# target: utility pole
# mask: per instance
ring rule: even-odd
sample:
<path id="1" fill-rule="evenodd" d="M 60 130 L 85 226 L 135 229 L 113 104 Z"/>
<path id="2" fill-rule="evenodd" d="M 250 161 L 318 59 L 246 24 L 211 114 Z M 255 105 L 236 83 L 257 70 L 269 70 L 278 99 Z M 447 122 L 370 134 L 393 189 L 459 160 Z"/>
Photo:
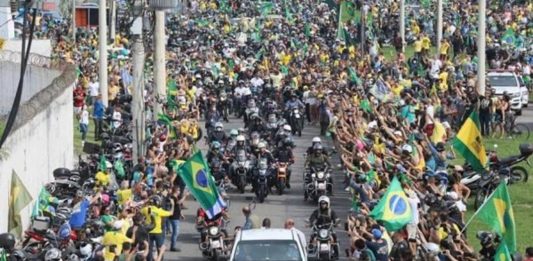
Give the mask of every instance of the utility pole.
<path id="1" fill-rule="evenodd" d="M 401 43 L 402 48 L 401 49 L 403 54 L 405 51 L 405 41 L 406 43 L 405 36 L 405 0 L 400 0 L 400 18 L 399 16 L 400 22 L 400 30 L 402 45 Z"/>
<path id="2" fill-rule="evenodd" d="M 485 50 L 486 22 L 486 0 L 479 0 L 478 21 L 478 29 L 477 44 L 478 50 L 477 48 L 478 62 L 478 70 L 477 74 L 478 78 L 477 85 L 478 83 L 478 94 L 485 96 L 485 68 L 486 54 Z"/>
<path id="3" fill-rule="evenodd" d="M 155 49 L 154 52 L 154 79 L 156 87 L 156 97 L 158 101 L 155 106 L 155 115 L 162 113 L 162 105 L 159 101 L 164 101 L 166 96 L 166 78 L 165 45 L 165 14 L 163 10 L 155 10 L 155 21 L 154 44 Z"/>
<path id="4" fill-rule="evenodd" d="M 144 104 L 144 61 L 145 53 L 142 39 L 139 35 L 135 40 L 132 47 L 133 73 L 132 109 L 132 117 L 134 121 L 133 139 L 135 143 L 133 147 L 133 155 L 134 159 L 137 159 L 144 154 L 145 121 Z"/>
<path id="5" fill-rule="evenodd" d="M 108 70 L 107 68 L 108 64 L 107 57 L 108 59 L 107 50 L 107 33 L 106 10 L 106 0 L 99 0 L 99 80 L 100 92 L 102 99 L 103 103 L 107 108 L 108 104 Z"/>
<path id="6" fill-rule="evenodd" d="M 116 4 L 114 0 L 111 0 L 110 3 L 110 39 L 113 43 L 114 44 L 116 33 Z"/>
<path id="7" fill-rule="evenodd" d="M 438 0 L 437 3 L 437 54 L 438 52 L 439 54 L 441 45 L 443 33 L 443 2 L 442 0 Z"/>
<path id="8" fill-rule="evenodd" d="M 361 24 L 360 29 L 361 27 L 360 38 L 360 48 L 361 54 L 364 54 L 365 52 L 364 47 L 365 49 L 365 40 L 366 42 L 365 35 L 366 35 L 365 31 L 366 15 L 367 15 L 363 5 L 363 12 L 361 12 L 360 22 Z"/>
<path id="9" fill-rule="evenodd" d="M 76 0 L 72 0 L 72 33 L 72 37 L 74 44 L 76 41 Z"/>

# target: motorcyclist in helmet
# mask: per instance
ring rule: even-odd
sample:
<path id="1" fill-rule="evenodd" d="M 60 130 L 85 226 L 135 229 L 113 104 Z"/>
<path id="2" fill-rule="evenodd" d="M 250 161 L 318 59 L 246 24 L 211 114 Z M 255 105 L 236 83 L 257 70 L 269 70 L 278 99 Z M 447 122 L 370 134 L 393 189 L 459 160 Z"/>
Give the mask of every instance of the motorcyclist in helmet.
<path id="1" fill-rule="evenodd" d="M 282 128 L 279 129 L 275 136 L 274 143 L 275 141 L 276 146 L 281 146 L 281 144 L 287 137 L 291 138 L 292 134 L 292 129 L 290 125 L 289 124 L 285 124 Z"/>
<path id="2" fill-rule="evenodd" d="M 323 145 L 320 137 L 317 136 L 312 139 L 312 143 L 310 147 L 308 147 L 306 152 L 308 156 L 312 154 L 314 150 L 314 146 L 318 144 L 322 145 L 323 148 L 325 146 Z M 323 151 L 324 155 L 325 154 L 327 153 L 325 149 Z"/>
<path id="3" fill-rule="evenodd" d="M 225 144 L 227 137 L 226 133 L 223 130 L 223 125 L 221 122 L 217 122 L 215 125 L 215 130 L 210 133 L 208 138 L 208 142 L 211 143 L 215 141 L 219 142 L 221 144 Z"/>
<path id="4" fill-rule="evenodd" d="M 338 223 L 338 218 L 335 212 L 330 205 L 330 201 L 329 197 L 325 196 L 321 196 L 318 201 L 318 209 L 314 210 L 309 219 L 309 225 L 312 227 L 316 226 L 318 228 L 324 227 L 330 224 L 335 225 Z M 338 256 L 339 252 L 338 251 L 337 238 L 332 228 L 331 233 L 333 240 L 333 245 L 334 255 Z M 310 245 L 313 246 L 315 242 L 316 234 L 313 234 L 310 239 Z"/>
<path id="5" fill-rule="evenodd" d="M 292 141 L 288 138 L 286 138 L 283 142 L 283 146 L 279 147 L 274 151 L 273 156 L 275 158 L 276 162 L 279 162 L 288 163 L 287 172 L 286 187 L 290 189 L 290 184 L 291 170 L 290 165 L 294 163 L 294 155 L 292 151 Z"/>
<path id="6" fill-rule="evenodd" d="M 292 110 L 297 109 L 301 110 L 304 109 L 305 105 L 300 101 L 295 93 L 292 93 L 289 100 L 285 103 L 285 113 L 286 119 L 289 119 L 290 114 Z"/>
<path id="7" fill-rule="evenodd" d="M 259 115 L 260 114 L 254 113 L 250 116 L 250 119 L 248 127 L 250 131 L 255 132 L 263 133 L 266 128 L 265 127 L 265 123 L 264 125 L 263 121 Z"/>
<path id="8" fill-rule="evenodd" d="M 221 144 L 217 141 L 213 141 L 211 144 L 210 148 L 206 156 L 207 161 L 210 166 L 212 164 L 214 160 L 224 161 L 225 159 L 223 154 L 221 151 Z"/>
<path id="9" fill-rule="evenodd" d="M 312 153 L 307 156 L 305 164 L 306 172 L 305 181 L 304 179 L 305 184 L 309 183 L 311 180 L 310 175 L 311 177 L 311 170 L 312 168 L 319 169 L 324 169 L 325 166 L 330 167 L 331 165 L 330 163 L 327 155 L 323 153 L 323 146 L 320 144 L 316 144 L 313 148 L 313 153 Z"/>
<path id="10" fill-rule="evenodd" d="M 232 152 L 234 147 L 235 147 L 237 142 L 236 139 L 238 135 L 238 133 L 237 129 L 232 129 L 230 132 L 230 134 L 225 144 L 224 145 L 225 149 L 224 150 L 227 154 Z"/>
<path id="11" fill-rule="evenodd" d="M 207 213 L 203 208 L 198 208 L 196 215 L 196 225 L 197 229 L 200 233 L 201 237 L 200 238 L 200 242 L 204 242 L 206 239 L 208 226 L 215 225 L 219 227 L 225 238 L 229 237 L 228 236 L 225 226 L 223 222 L 225 220 L 229 220 L 229 216 L 227 210 L 228 209 L 223 209 L 220 213 L 210 218 Z"/>
<path id="12" fill-rule="evenodd" d="M 207 133 L 211 133 L 216 126 L 215 126 L 221 119 L 222 118 L 220 113 L 217 111 L 216 106 L 209 106 L 210 109 L 206 111 L 205 119 L 206 119 L 205 123 L 205 127 L 207 131 Z"/>
<path id="13" fill-rule="evenodd" d="M 254 169 L 257 170 L 259 169 L 261 161 L 266 160 L 266 166 L 269 166 L 269 170 L 267 172 L 267 176 L 270 177 L 272 176 L 270 175 L 272 171 L 270 167 L 274 162 L 274 158 L 272 154 L 266 147 L 266 143 L 262 141 L 260 143 L 259 141 L 257 148 L 258 148 L 257 153 L 255 156 L 256 159 Z M 257 173 L 257 171 L 253 171 L 252 184 L 254 191 L 256 186 L 257 181 L 256 177 Z"/>

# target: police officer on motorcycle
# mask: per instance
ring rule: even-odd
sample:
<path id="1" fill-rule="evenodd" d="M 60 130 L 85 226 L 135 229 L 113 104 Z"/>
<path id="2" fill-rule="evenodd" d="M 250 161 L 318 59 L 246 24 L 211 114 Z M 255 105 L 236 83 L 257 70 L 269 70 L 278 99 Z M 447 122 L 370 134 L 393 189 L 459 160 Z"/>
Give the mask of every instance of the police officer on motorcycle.
<path id="1" fill-rule="evenodd" d="M 221 144 L 225 144 L 227 140 L 227 136 L 225 132 L 223 130 L 223 125 L 221 122 L 217 122 L 215 125 L 215 127 L 214 131 L 211 132 L 208 137 L 208 142 L 211 143 L 215 141 L 219 142 Z"/>
<path id="2" fill-rule="evenodd" d="M 262 133 L 266 131 L 266 129 L 265 125 L 259 114 L 255 113 L 254 113 L 250 116 L 249 131 L 254 132 Z"/>
<path id="3" fill-rule="evenodd" d="M 338 218 L 334 210 L 330 206 L 330 201 L 329 197 L 325 196 L 321 196 L 318 201 L 318 205 L 319 205 L 318 209 L 314 210 L 309 219 L 309 225 L 312 227 L 316 226 L 318 228 L 330 224 L 334 226 L 338 223 Z M 332 228 L 331 233 L 333 240 L 333 247 L 334 255 L 338 256 L 339 252 L 337 242 L 337 238 Z M 313 245 L 316 236 L 317 235 L 313 234 L 310 239 L 310 245 Z"/>
<path id="4" fill-rule="evenodd" d="M 274 151 L 273 156 L 276 160 L 278 162 L 288 163 L 287 172 L 286 187 L 290 189 L 290 181 L 291 173 L 290 164 L 294 164 L 294 156 L 292 150 L 292 142 L 293 141 L 288 138 L 286 138 L 283 142 L 283 146 L 279 147 Z"/>
<path id="5" fill-rule="evenodd" d="M 321 140 L 321 138 L 319 137 L 314 137 L 312 140 L 312 142 L 311 146 L 307 148 L 307 152 L 306 150 L 307 155 L 311 155 L 312 154 L 314 150 L 314 146 L 318 144 L 319 144 L 323 146 Z M 323 153 L 326 154 L 326 152 L 327 151 L 323 150 Z"/>
<path id="6" fill-rule="evenodd" d="M 268 149 L 267 151 L 266 145 L 263 141 L 259 142 L 258 147 L 257 155 L 255 155 L 256 160 L 255 165 L 254 177 L 252 177 L 252 184 L 255 192 L 255 189 L 257 181 L 256 176 L 260 166 L 259 165 L 262 160 L 266 160 L 266 166 L 270 166 L 269 167 L 268 171 L 267 169 L 268 177 L 270 177 L 273 175 L 270 175 L 272 171 L 270 167 L 274 162 L 274 158 L 272 154 Z"/>
<path id="7" fill-rule="evenodd" d="M 290 100 L 287 101 L 285 105 L 286 117 L 285 117 L 288 121 L 291 111 L 294 109 L 298 109 L 302 110 L 305 106 L 297 97 L 297 96 L 294 92 L 291 96 Z"/>
<path id="8" fill-rule="evenodd" d="M 313 168 L 321 169 L 325 166 L 330 167 L 331 165 L 328 157 L 323 151 L 323 146 L 320 144 L 315 144 L 313 147 L 313 153 L 309 154 L 307 157 L 305 164 L 306 170 L 306 174 L 304 182 L 307 184 L 311 181 L 310 177 L 311 175 L 311 171 L 309 171 Z"/>

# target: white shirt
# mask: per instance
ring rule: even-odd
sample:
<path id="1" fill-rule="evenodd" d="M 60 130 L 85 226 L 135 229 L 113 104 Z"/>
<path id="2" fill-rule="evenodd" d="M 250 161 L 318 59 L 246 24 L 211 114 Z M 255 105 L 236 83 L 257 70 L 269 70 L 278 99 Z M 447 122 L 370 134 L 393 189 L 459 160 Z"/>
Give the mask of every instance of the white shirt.
<path id="1" fill-rule="evenodd" d="M 428 105 L 427 109 L 426 110 L 426 116 L 428 116 L 427 119 L 427 124 L 431 124 L 433 123 L 434 115 L 434 109 L 433 105 Z"/>
<path id="2" fill-rule="evenodd" d="M 251 95 L 252 93 L 249 87 L 243 87 L 243 88 L 242 92 L 244 96 Z"/>
<path id="3" fill-rule="evenodd" d="M 264 82 L 261 78 L 257 77 L 255 77 L 251 79 L 251 84 L 255 87 L 259 87 L 263 85 L 264 83 Z"/>
<path id="4" fill-rule="evenodd" d="M 417 225 L 418 225 L 419 221 L 419 216 L 418 205 L 420 202 L 420 200 L 414 191 L 413 193 L 413 191 L 408 194 L 408 199 L 410 206 L 412 210 L 412 219 L 410 223 L 410 224 Z"/>
<path id="5" fill-rule="evenodd" d="M 81 116 L 79 122 L 80 124 L 84 124 L 88 125 L 89 123 L 89 112 L 87 110 L 83 110 L 81 113 Z"/>
<path id="6" fill-rule="evenodd" d="M 235 96 L 240 97 L 243 95 L 244 91 L 244 87 L 239 86 L 235 88 L 234 91 Z"/>
<path id="7" fill-rule="evenodd" d="M 98 96 L 99 92 L 99 82 L 91 82 L 89 85 L 89 95 L 93 97 L 94 97 Z"/>
<path id="8" fill-rule="evenodd" d="M 117 128 L 121 126 L 122 122 L 121 117 L 121 113 L 117 111 L 115 111 L 114 110 L 112 119 L 114 120 L 113 123 L 114 128 Z"/>

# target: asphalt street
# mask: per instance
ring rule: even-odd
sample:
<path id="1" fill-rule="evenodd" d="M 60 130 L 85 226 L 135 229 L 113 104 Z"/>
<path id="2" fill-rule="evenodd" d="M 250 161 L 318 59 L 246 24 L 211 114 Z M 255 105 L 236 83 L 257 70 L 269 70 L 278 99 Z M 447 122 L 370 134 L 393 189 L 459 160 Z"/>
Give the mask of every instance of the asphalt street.
<path id="1" fill-rule="evenodd" d="M 293 218 L 297 228 L 304 232 L 308 241 L 312 230 L 305 227 L 305 221 L 317 206 L 312 200 L 304 201 L 302 180 L 304 159 L 304 154 L 312 139 L 320 133 L 317 127 L 306 125 L 301 137 L 294 137 L 296 147 L 293 152 L 295 153 L 295 162 L 292 166 L 291 189 L 280 197 L 273 188 L 273 193 L 268 196 L 263 204 L 257 203 L 253 212 L 261 219 L 268 217 L 272 222 L 272 227 L 282 228 L 286 218 Z M 181 252 L 167 252 L 164 260 L 204 260 L 198 247 L 199 235 L 195 228 L 195 215 L 199 204 L 192 199 L 188 199 L 185 203 L 187 209 L 183 211 L 185 218 L 181 223 L 180 234 L 178 240 Z M 227 229 L 231 237 L 235 226 L 241 226 L 245 223 L 241 208 L 253 202 L 254 196 L 250 191 L 251 186 L 247 186 L 247 193 L 241 194 L 237 191 L 228 191 L 230 199 L 230 213 L 231 221 Z M 347 216 L 350 205 L 349 194 L 343 190 L 342 179 L 342 173 L 334 169 L 334 194 L 331 198 L 332 206 L 343 222 Z M 343 229 L 343 223 L 336 229 L 336 231 L 340 244 L 341 256 L 344 256 L 344 250 L 348 245 L 348 239 Z M 227 132 L 233 128 L 243 127 L 242 119 L 232 118 L 230 122 L 223 125 Z M 330 160 L 333 166 L 338 166 L 338 154 L 333 154 Z M 332 148 L 332 142 L 322 138 L 328 148 Z M 205 143 L 201 142 L 200 147 L 205 154 L 206 150 Z M 167 248 L 169 250 L 169 237 L 166 238 Z"/>

